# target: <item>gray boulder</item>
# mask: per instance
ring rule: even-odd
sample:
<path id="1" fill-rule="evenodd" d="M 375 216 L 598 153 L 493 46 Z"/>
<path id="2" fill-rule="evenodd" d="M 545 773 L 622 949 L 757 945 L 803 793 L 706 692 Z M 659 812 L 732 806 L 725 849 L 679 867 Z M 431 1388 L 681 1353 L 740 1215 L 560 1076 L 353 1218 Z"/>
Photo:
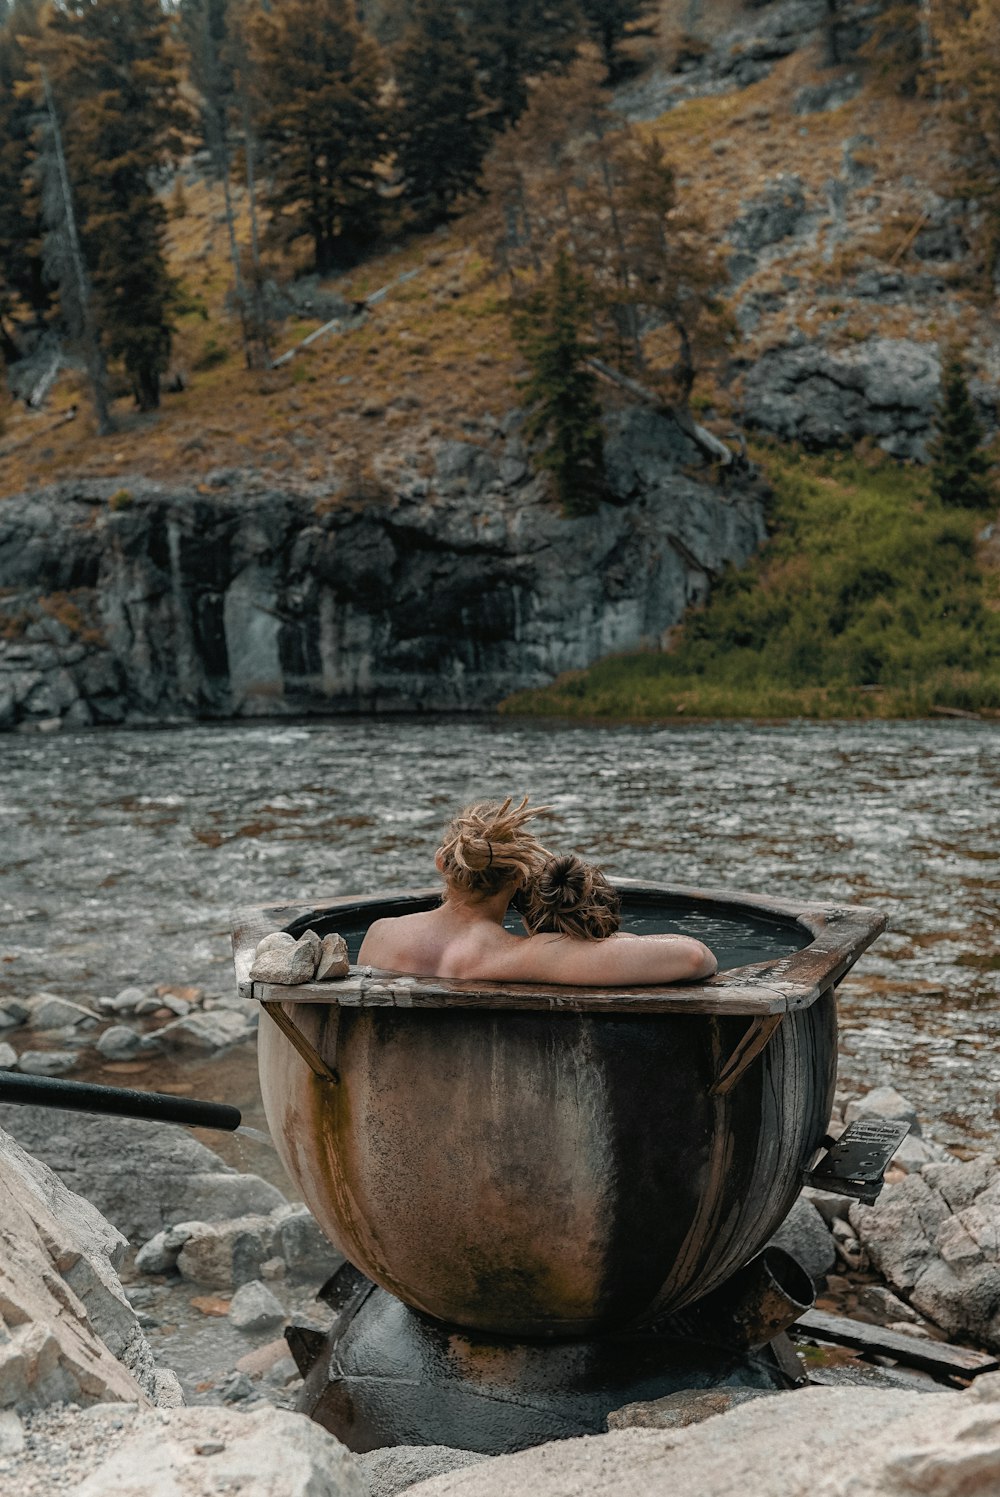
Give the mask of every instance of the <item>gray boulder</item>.
<path id="1" fill-rule="evenodd" d="M 45 993 L 37 995 L 30 1003 L 30 1011 L 27 1023 L 30 1028 L 38 1030 L 50 1030 L 74 1026 L 88 1022 L 92 1024 L 98 1021 L 99 1015 L 86 1007 L 56 995 Z"/>
<path id="2" fill-rule="evenodd" d="M 821 1280 L 833 1266 L 836 1260 L 836 1250 L 831 1232 L 816 1206 L 803 1196 L 799 1196 L 782 1225 L 771 1239 L 771 1244 L 789 1252 L 814 1280 Z"/>
<path id="3" fill-rule="evenodd" d="M 8 1043 L 0 1041 L 0 1070 L 12 1070 L 17 1068 L 18 1060 L 17 1052 L 14 1050 L 13 1046 Z"/>
<path id="4" fill-rule="evenodd" d="M 178 1050 L 190 1050 L 205 1053 L 214 1053 L 250 1039 L 255 1035 L 258 1012 L 248 1004 L 244 1010 L 215 1009 L 207 1013 L 196 1013 L 171 1021 L 145 1038 L 149 1049 L 162 1047 Z"/>
<path id="5" fill-rule="evenodd" d="M 861 1244 L 891 1286 L 917 1310 L 952 1336 L 968 1338 L 1000 1351 L 1000 1174 L 992 1161 L 980 1159 L 968 1163 L 932 1164 L 886 1188 L 875 1205 L 854 1204 L 849 1219 Z"/>
<path id="6" fill-rule="evenodd" d="M 25 1050 L 20 1054 L 18 1067 L 24 1074 L 46 1076 L 58 1076 L 63 1075 L 74 1069 L 80 1057 L 74 1052 L 58 1050 L 46 1051 Z"/>
<path id="7" fill-rule="evenodd" d="M 319 1284 L 336 1272 L 345 1261 L 342 1253 L 329 1241 L 308 1209 L 303 1206 L 294 1206 L 275 1213 L 274 1251 L 283 1259 L 291 1276 Z"/>
<path id="8" fill-rule="evenodd" d="M 114 1060 L 128 1058 L 137 1053 L 141 1047 L 142 1038 L 140 1034 L 125 1025 L 115 1024 L 106 1029 L 96 1041 L 96 1050 L 106 1058 Z"/>
<path id="9" fill-rule="evenodd" d="M 741 205 L 742 211 L 732 222 L 729 232 L 730 241 L 741 251 L 753 254 L 790 238 L 800 236 L 811 227 L 813 216 L 808 209 L 802 179 L 796 175 L 780 174 L 768 182 L 762 192 Z"/>
<path id="10" fill-rule="evenodd" d="M 164 1228 L 189 1220 L 214 1221 L 254 1214 L 266 1215 L 286 1203 L 282 1192 L 255 1175 L 238 1173 L 181 1127 L 126 1119 L 57 1114 L 48 1109 L 0 1104 L 0 1125 L 53 1169 L 70 1188 L 89 1199 L 129 1240 L 145 1242 Z"/>
<path id="11" fill-rule="evenodd" d="M 273 1222 L 267 1216 L 247 1216 L 242 1218 L 214 1223 L 189 1221 L 175 1229 L 175 1233 L 184 1232 L 184 1239 L 174 1257 L 174 1263 L 183 1278 L 207 1286 L 226 1289 L 258 1279 L 264 1263 L 270 1259 L 274 1230 Z M 160 1255 L 166 1255 L 173 1238 L 164 1237 Z M 152 1250 L 159 1237 L 146 1246 Z"/>
<path id="12" fill-rule="evenodd" d="M 257 1279 L 240 1286 L 233 1295 L 229 1311 L 229 1320 L 239 1330 L 250 1333 L 271 1329 L 281 1324 L 286 1317 L 283 1305 L 267 1286 Z"/>
<path id="13" fill-rule="evenodd" d="M 748 425 L 783 440 L 799 441 L 812 450 L 850 446 L 863 437 L 871 437 L 882 450 L 897 458 L 925 461 L 940 388 L 940 361 L 936 347 L 906 339 L 873 338 L 852 347 L 833 349 L 820 342 L 787 345 L 765 352 L 746 373 L 744 384 L 744 417 Z"/>

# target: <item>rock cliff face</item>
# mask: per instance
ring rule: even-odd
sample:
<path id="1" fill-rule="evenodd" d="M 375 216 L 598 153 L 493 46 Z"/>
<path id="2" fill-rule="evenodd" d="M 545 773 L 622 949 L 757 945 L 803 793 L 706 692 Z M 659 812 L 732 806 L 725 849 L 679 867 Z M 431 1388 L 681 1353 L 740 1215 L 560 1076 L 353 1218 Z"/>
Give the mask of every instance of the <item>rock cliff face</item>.
<path id="1" fill-rule="evenodd" d="M 639 409 L 616 413 L 609 422 L 606 455 L 611 497 L 593 517 L 568 520 L 548 501 L 512 425 L 492 448 L 454 441 L 437 447 L 433 476 L 403 475 L 391 492 L 333 504 L 313 492 L 273 492 L 229 472 L 195 490 L 136 484 L 127 495 L 106 481 L 66 485 L 10 499 L 0 507 L 0 725 L 109 722 L 350 710 L 472 709 L 615 651 L 655 646 L 727 563 L 743 563 L 764 536 L 763 491 L 745 468 L 720 488 L 696 445 L 670 418 Z"/>

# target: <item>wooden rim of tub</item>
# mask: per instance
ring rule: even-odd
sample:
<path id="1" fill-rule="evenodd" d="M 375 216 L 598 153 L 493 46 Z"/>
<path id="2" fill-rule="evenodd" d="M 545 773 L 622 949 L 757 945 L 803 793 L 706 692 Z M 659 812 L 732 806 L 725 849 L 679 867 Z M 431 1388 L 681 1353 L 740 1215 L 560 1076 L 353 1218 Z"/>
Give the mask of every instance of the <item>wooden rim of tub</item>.
<path id="1" fill-rule="evenodd" d="M 441 895 L 440 886 L 332 898 L 294 905 L 242 906 L 233 912 L 233 948 L 239 994 L 266 1006 L 291 1003 L 323 1004 L 341 1007 L 455 1008 L 563 1011 L 578 1013 L 664 1013 L 714 1015 L 776 1016 L 809 1006 L 838 982 L 887 924 L 885 915 L 870 908 L 781 900 L 732 890 L 656 884 L 640 879 L 614 878 L 615 887 L 639 899 L 689 901 L 709 906 L 721 916 L 748 913 L 769 917 L 779 924 L 804 927 L 814 939 L 797 951 L 725 971 L 706 981 L 687 984 L 585 988 L 547 984 L 459 981 L 403 975 L 355 965 L 345 979 L 288 986 L 250 981 L 249 974 L 257 942 L 270 932 L 322 918 L 377 909 L 380 914 L 404 913 L 415 901 L 432 902 Z"/>

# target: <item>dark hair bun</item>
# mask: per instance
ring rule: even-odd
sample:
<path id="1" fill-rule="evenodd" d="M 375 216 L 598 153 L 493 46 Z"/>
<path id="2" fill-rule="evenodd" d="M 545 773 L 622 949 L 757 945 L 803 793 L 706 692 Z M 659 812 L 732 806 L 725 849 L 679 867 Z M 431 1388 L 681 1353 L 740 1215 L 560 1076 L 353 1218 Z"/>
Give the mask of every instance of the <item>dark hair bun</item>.
<path id="1" fill-rule="evenodd" d="M 556 933 L 587 939 L 603 939 L 615 933 L 620 926 L 620 898 L 601 871 L 573 855 L 549 858 L 530 882 L 524 894 L 521 906 L 525 925 L 531 934 Z"/>

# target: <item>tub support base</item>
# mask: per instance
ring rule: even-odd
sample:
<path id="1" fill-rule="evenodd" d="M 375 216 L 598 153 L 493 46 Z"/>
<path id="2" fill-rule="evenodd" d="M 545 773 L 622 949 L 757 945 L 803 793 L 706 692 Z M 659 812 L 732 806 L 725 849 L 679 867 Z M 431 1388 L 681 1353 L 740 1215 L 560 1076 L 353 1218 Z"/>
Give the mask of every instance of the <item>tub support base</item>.
<path id="1" fill-rule="evenodd" d="M 552 1440 L 604 1432 L 611 1410 L 683 1390 L 731 1386 L 781 1391 L 801 1382 L 801 1369 L 790 1345 L 743 1348 L 702 1334 L 696 1338 L 676 1327 L 573 1341 L 520 1341 L 470 1332 L 421 1316 L 346 1264 L 320 1294 L 338 1313 L 331 1331 L 323 1339 L 312 1328 L 291 1326 L 285 1334 L 305 1381 L 297 1407 L 357 1452 L 398 1444 L 442 1444 L 492 1455 L 515 1451 Z"/>

